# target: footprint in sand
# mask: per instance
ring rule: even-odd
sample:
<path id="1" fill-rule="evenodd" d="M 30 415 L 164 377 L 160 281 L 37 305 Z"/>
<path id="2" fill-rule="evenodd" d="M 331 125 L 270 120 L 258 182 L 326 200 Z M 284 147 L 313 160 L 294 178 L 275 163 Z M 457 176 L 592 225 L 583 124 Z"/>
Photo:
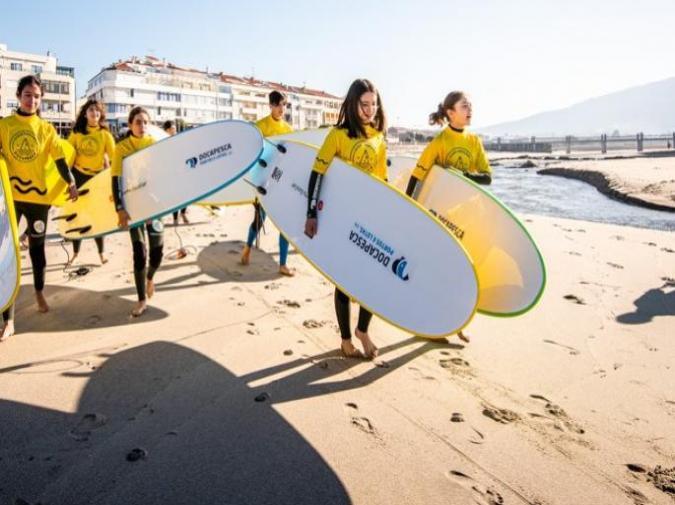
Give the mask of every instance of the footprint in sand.
<path id="1" fill-rule="evenodd" d="M 468 362 L 461 358 L 455 357 L 456 358 L 443 359 L 439 361 L 440 367 L 447 369 L 452 369 L 458 367 L 465 368 L 469 368 L 470 366 Z"/>
<path id="2" fill-rule="evenodd" d="M 609 262 L 607 262 L 607 266 L 608 265 L 614 268 L 619 269 L 623 269 L 625 268 L 621 265 L 615 263 Z"/>
<path id="3" fill-rule="evenodd" d="M 541 395 L 531 394 L 529 397 L 545 402 L 544 409 L 547 414 L 553 417 L 531 413 L 530 416 L 537 418 L 546 418 L 554 421 L 554 428 L 563 431 L 567 430 L 581 435 L 585 434 L 585 429 L 583 428 L 569 417 L 567 413 L 560 407 Z"/>
<path id="4" fill-rule="evenodd" d="M 409 368 L 407 369 L 412 371 L 416 374 L 419 379 L 435 381 L 437 379 L 436 378 L 432 376 L 426 375 L 419 370 L 418 368 L 414 367 L 407 367 Z"/>
<path id="5" fill-rule="evenodd" d="M 660 250 L 663 251 L 667 253 L 675 253 L 675 250 L 665 247 Z"/>
<path id="6" fill-rule="evenodd" d="M 462 413 L 456 412 L 452 414 L 450 421 L 453 422 L 458 423 L 463 422 L 465 421 Z"/>
<path id="7" fill-rule="evenodd" d="M 483 404 L 483 415 L 493 420 L 502 424 L 508 424 L 512 422 L 520 420 L 520 416 L 516 413 L 507 409 L 501 409 L 487 404 Z"/>
<path id="8" fill-rule="evenodd" d="M 367 417 L 359 416 L 357 415 L 358 411 L 358 404 L 351 402 L 345 404 L 347 411 L 351 418 L 351 424 L 360 430 L 370 435 L 377 435 L 377 432 L 372 423 Z"/>
<path id="9" fill-rule="evenodd" d="M 324 322 L 321 322 L 311 319 L 307 320 L 304 320 L 302 324 L 304 328 L 311 329 L 315 329 L 320 328 L 324 326 Z"/>
<path id="10" fill-rule="evenodd" d="M 301 306 L 298 302 L 290 300 L 285 299 L 283 300 L 277 301 L 277 304 L 292 308 L 300 308 Z"/>
<path id="11" fill-rule="evenodd" d="M 568 251 L 569 256 L 570 255 L 577 256 L 582 256 L 582 254 L 578 252 L 574 251 Z"/>
<path id="12" fill-rule="evenodd" d="M 581 305 L 585 305 L 586 303 L 580 298 L 575 295 L 571 294 L 568 294 L 563 297 L 564 299 L 569 300 L 577 304 Z"/>
<path id="13" fill-rule="evenodd" d="M 657 245 L 656 243 L 652 242 L 647 242 L 643 244 L 650 246 L 651 247 L 656 247 Z"/>
<path id="14" fill-rule="evenodd" d="M 75 428 L 72 429 L 68 434 L 77 441 L 87 441 L 91 435 L 92 431 L 100 428 L 107 423 L 107 418 L 105 415 L 98 413 L 91 413 L 84 415 Z"/>
<path id="15" fill-rule="evenodd" d="M 472 477 L 463 472 L 456 470 L 450 470 L 446 475 L 448 479 L 449 479 L 460 485 L 464 488 L 471 491 L 474 495 L 473 503 L 480 505 L 502 505 L 505 503 L 503 498 L 499 492 L 492 486 L 484 486 L 475 481 Z"/>

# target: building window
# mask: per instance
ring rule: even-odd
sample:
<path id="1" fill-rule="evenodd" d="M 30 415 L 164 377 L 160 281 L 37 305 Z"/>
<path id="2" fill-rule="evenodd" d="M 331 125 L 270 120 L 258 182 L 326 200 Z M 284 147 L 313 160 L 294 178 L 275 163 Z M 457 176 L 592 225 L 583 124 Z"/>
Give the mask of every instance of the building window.
<path id="1" fill-rule="evenodd" d="M 134 98 L 134 90 L 132 87 L 129 91 L 129 96 L 132 98 Z"/>
<path id="2" fill-rule="evenodd" d="M 15 62 L 11 62 L 10 67 L 11 70 L 16 71 L 21 71 L 23 70 L 23 66 L 22 63 Z"/>
<path id="3" fill-rule="evenodd" d="M 31 71 L 33 74 L 37 74 L 41 73 L 43 69 L 41 65 L 32 65 L 31 67 Z"/>
<path id="4" fill-rule="evenodd" d="M 7 103 L 7 108 L 12 109 L 17 109 L 18 107 L 18 102 L 13 100 L 8 100 Z"/>

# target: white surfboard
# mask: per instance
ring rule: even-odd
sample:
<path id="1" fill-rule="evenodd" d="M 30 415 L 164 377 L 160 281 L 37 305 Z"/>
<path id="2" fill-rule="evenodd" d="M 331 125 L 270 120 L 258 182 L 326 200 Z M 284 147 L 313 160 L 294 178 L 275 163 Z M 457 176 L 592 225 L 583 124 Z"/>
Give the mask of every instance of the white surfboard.
<path id="1" fill-rule="evenodd" d="M 269 217 L 299 252 L 323 274 L 349 296 L 380 317 L 409 332 L 428 337 L 439 337 L 454 333 L 467 324 L 475 312 L 478 292 L 476 275 L 472 263 L 458 241 L 441 223 L 415 202 L 385 183 L 338 159 L 333 161 L 323 181 L 318 209 L 318 233 L 312 240 L 304 234 L 307 205 L 307 189 L 309 177 L 318 148 L 289 141 L 282 141 L 279 149 L 266 140 L 266 150 L 262 157 L 265 163 L 254 167 L 247 177 L 264 191 L 259 198 Z"/>
<path id="2" fill-rule="evenodd" d="M 535 306 L 543 293 L 546 277 L 545 265 L 538 247 L 523 224 L 512 211 L 488 190 L 464 177 L 457 171 L 434 166 L 417 192 L 416 200 L 440 219 L 465 247 L 475 265 L 479 281 L 478 312 L 496 316 L 515 316 L 523 313 Z M 406 188 L 409 178 L 415 166 L 416 158 L 396 156 L 389 158 L 390 181 L 403 192 Z"/>
<path id="3" fill-rule="evenodd" d="M 199 202 L 199 205 L 226 206 L 235 205 L 250 204 L 255 200 L 256 194 L 255 189 L 242 178 L 232 184 L 211 195 L 206 199 Z M 331 128 L 319 128 L 317 129 L 303 130 L 281 135 L 269 137 L 270 140 L 274 142 L 282 140 L 293 140 L 320 147 Z"/>
<path id="4" fill-rule="evenodd" d="M 126 208 L 131 218 L 130 227 L 157 218 L 193 203 L 230 184 L 246 173 L 257 160 L 263 150 L 262 137 L 258 129 L 250 123 L 236 120 L 209 123 L 162 140 L 124 159 L 121 183 Z M 92 178 L 80 190 L 81 196 L 77 201 L 64 205 L 59 216 L 59 234 L 70 239 L 94 237 L 117 231 L 117 217 L 111 195 L 110 171 L 106 170 Z"/>
<path id="5" fill-rule="evenodd" d="M 4 159 L 0 156 L 0 280 L 0 313 L 12 304 L 19 290 L 20 276 L 20 257 L 18 243 L 18 236 L 15 213 L 7 167 Z"/>

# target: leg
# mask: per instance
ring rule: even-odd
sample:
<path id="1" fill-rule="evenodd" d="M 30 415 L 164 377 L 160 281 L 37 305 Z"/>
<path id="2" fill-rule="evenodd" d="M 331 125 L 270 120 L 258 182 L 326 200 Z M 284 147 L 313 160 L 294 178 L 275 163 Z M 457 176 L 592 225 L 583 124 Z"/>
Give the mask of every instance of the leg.
<path id="1" fill-rule="evenodd" d="M 257 201 L 254 204 L 254 218 L 249 228 L 246 245 L 244 248 L 240 261 L 242 265 L 248 265 L 250 262 L 250 256 L 251 250 L 262 226 L 262 223 L 265 217 L 264 212 Z"/>
<path id="2" fill-rule="evenodd" d="M 104 254 L 104 237 L 97 237 L 93 240 L 95 240 L 101 263 L 102 264 L 104 264 L 108 262 L 108 261 Z"/>
<path id="3" fill-rule="evenodd" d="M 368 328 L 372 317 L 372 313 L 362 307 L 360 307 L 358 322 L 357 328 L 355 332 L 356 337 L 361 340 L 366 356 L 373 359 L 378 353 L 378 349 L 371 340 L 368 334 Z"/>
<path id="4" fill-rule="evenodd" d="M 163 226 L 158 219 L 151 224 L 146 225 L 146 229 L 148 234 L 149 250 L 149 266 L 147 274 L 146 289 L 148 297 L 152 297 L 155 291 L 153 278 L 155 273 L 161 264 L 163 256 Z"/>
<path id="5" fill-rule="evenodd" d="M 186 215 L 187 211 L 187 207 L 186 207 L 180 210 L 180 212 L 181 218 L 184 224 L 189 224 L 189 221 Z"/>
<path id="6" fill-rule="evenodd" d="M 138 297 L 138 302 L 130 314 L 136 318 L 144 313 L 146 309 L 146 287 L 145 283 L 146 271 L 146 251 L 145 238 L 143 228 L 139 226 L 131 229 L 130 234 L 132 245 L 134 269 L 134 277 L 135 285 Z"/>
<path id="7" fill-rule="evenodd" d="M 280 265 L 279 269 L 279 273 L 286 276 L 292 277 L 295 274 L 286 266 L 287 260 L 289 247 L 289 243 L 287 239 L 281 234 L 279 236 L 279 261 Z"/>
<path id="8" fill-rule="evenodd" d="M 33 270 L 36 301 L 38 305 L 38 311 L 44 313 L 49 312 L 49 307 L 45 299 L 43 292 L 45 281 L 46 262 L 45 249 L 45 239 L 48 214 L 50 206 L 37 204 L 25 204 L 25 211 L 28 222 L 29 244 L 29 253 Z"/>
<path id="9" fill-rule="evenodd" d="M 335 308 L 342 341 L 341 344 L 341 350 L 346 357 L 363 357 L 363 354 L 359 350 L 355 348 L 351 341 L 350 318 L 350 299 L 342 292 L 336 288 L 334 298 Z"/>

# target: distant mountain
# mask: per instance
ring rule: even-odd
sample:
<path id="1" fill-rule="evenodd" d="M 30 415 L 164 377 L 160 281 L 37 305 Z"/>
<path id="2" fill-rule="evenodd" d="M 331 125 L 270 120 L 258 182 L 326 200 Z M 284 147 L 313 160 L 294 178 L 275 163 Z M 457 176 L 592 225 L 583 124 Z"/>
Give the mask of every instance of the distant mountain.
<path id="1" fill-rule="evenodd" d="M 544 112 L 518 120 L 476 129 L 478 133 L 493 136 L 533 136 L 598 135 L 604 133 L 611 135 L 616 132 L 624 135 L 642 132 L 646 134 L 668 133 L 675 131 L 675 78 L 670 78 L 665 80 L 634 87 L 621 91 L 587 100 L 563 109 Z"/>

